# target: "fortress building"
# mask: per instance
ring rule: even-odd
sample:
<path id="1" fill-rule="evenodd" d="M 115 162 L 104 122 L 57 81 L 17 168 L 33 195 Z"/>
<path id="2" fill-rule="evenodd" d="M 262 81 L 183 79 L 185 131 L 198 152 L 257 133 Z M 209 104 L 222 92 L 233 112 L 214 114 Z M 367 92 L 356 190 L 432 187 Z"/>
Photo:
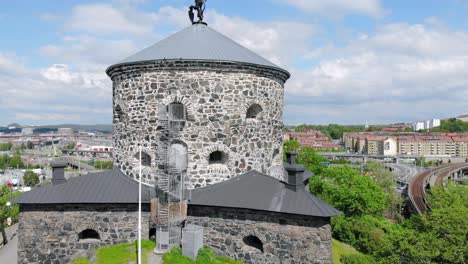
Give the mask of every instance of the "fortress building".
<path id="1" fill-rule="evenodd" d="M 66 164 L 59 162 L 51 164 L 54 168 L 52 184 L 40 187 L 11 200 L 20 205 L 18 258 L 20 263 L 68 263 L 77 258 L 89 256 L 98 247 L 133 241 L 137 238 L 138 198 L 138 180 L 144 183 L 142 201 L 143 233 L 145 238 L 156 236 L 158 252 L 162 252 L 181 245 L 181 229 L 187 225 L 203 227 L 203 243 L 219 254 L 252 263 L 305 263 L 332 264 L 330 218 L 341 213 L 308 192 L 305 185 L 313 174 L 295 162 L 296 153 L 287 153 L 287 162 L 283 164 L 283 123 L 284 85 L 290 76 L 288 72 L 266 60 L 212 29 L 202 22 L 197 23 L 108 68 L 107 72 L 113 83 L 114 169 L 66 180 L 63 175 Z"/>
<path id="2" fill-rule="evenodd" d="M 138 145 L 143 144 L 146 158 L 144 180 L 152 186 L 157 180 L 156 168 L 166 139 L 164 132 L 168 119 L 181 121 L 180 133 L 172 139 L 169 148 L 174 144 L 180 145 L 186 149 L 188 162 L 186 170 L 188 188 L 196 188 L 221 182 L 254 169 L 282 180 L 282 144 L 284 83 L 290 77 L 289 73 L 212 29 L 203 23 L 198 23 L 177 33 L 107 69 L 107 73 L 113 81 L 114 115 L 114 164 L 130 177 L 135 178 L 138 162 L 135 156 L 138 150 Z"/>

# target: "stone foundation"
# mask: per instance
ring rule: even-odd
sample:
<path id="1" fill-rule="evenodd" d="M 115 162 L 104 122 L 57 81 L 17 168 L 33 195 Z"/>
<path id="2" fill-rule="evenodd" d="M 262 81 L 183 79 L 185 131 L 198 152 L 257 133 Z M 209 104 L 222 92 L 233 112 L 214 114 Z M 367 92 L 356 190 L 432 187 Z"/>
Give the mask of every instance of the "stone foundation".
<path id="1" fill-rule="evenodd" d="M 22 205 L 19 218 L 18 235 L 18 263 L 24 264 L 55 263 L 69 263 L 79 256 L 86 256 L 90 250 L 104 246 L 136 241 L 138 234 L 138 205 L 62 205 L 28 206 Z M 149 221 L 150 217 L 149 206 L 145 204 L 143 213 L 142 238 L 146 240 L 149 236 Z M 87 228 L 98 232 L 101 240 L 79 240 L 78 234 Z"/>
<path id="2" fill-rule="evenodd" d="M 248 263 L 270 264 L 274 263 L 291 264 L 305 263 L 310 264 L 332 264 L 332 248 L 330 218 L 320 218 L 305 216 L 291 215 L 243 209 L 217 208 L 213 207 L 189 206 L 187 223 L 204 226 L 204 244 L 211 248 L 219 255 L 242 260 Z M 256 236 L 263 244 L 263 251 L 245 244 L 243 239 L 249 236 Z"/>

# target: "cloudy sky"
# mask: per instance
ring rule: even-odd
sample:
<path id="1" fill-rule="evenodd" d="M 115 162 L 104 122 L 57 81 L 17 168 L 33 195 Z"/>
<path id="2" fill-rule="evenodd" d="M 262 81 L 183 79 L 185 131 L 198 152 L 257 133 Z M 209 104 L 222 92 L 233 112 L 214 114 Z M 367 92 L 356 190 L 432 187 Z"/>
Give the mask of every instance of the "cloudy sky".
<path id="1" fill-rule="evenodd" d="M 293 77 L 286 84 L 285 124 L 311 123 L 316 124 L 338 123 L 343 124 L 378 124 L 468 114 L 468 0 L 236 0 L 208 0 L 206 18 L 210 26 L 291 72 Z M 193 0 L 62 0 L 0 0 L 0 112 L 0 126 L 15 122 L 23 124 L 51 124 L 68 123 L 91 124 L 111 124 L 111 84 L 104 72 L 107 67 L 189 25 L 187 9 Z"/>

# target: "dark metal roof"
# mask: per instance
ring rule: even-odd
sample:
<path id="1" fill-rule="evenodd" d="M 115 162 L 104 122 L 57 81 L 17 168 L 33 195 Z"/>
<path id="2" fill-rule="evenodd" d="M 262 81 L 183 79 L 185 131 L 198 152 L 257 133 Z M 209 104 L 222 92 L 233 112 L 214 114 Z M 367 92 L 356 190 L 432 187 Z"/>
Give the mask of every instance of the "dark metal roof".
<path id="1" fill-rule="evenodd" d="M 115 204 L 129 204 L 138 203 L 138 183 L 124 175 L 120 170 L 110 170 L 91 174 L 70 179 L 65 183 L 58 185 L 49 184 L 32 190 L 12 199 L 11 202 L 22 204 L 106 204 L 110 203 Z M 142 201 L 149 203 L 149 193 L 151 188 L 143 185 L 142 190 Z"/>
<path id="2" fill-rule="evenodd" d="M 240 208 L 267 211 L 283 213 L 323 217 L 329 217 L 339 215 L 341 212 L 326 203 L 308 192 L 303 187 L 296 191 L 286 188 L 287 184 L 278 180 L 255 171 L 251 171 L 245 174 L 215 185 L 193 190 L 188 192 L 189 205 L 196 205 L 222 207 Z"/>
<path id="3" fill-rule="evenodd" d="M 321 217 L 328 217 L 338 215 L 339 211 L 307 192 L 302 187 L 296 192 L 286 188 L 287 184 L 278 180 L 255 171 L 252 171 L 224 182 L 207 187 L 188 191 L 189 205 L 195 205 L 240 208 Z M 62 184 L 56 185 L 51 184 L 37 188 L 12 199 L 11 202 L 22 204 L 131 204 L 138 203 L 138 183 L 124 175 L 120 170 L 110 170 L 73 178 Z M 149 203 L 152 187 L 143 185 L 142 194 L 142 203 Z M 311 175 L 306 171 L 306 175 Z"/>
<path id="4" fill-rule="evenodd" d="M 186 28 L 135 54 L 112 66 L 107 69 L 107 73 L 114 67 L 122 65 L 133 64 L 145 62 L 169 60 L 196 61 L 221 62 L 233 62 L 251 64 L 279 70 L 290 76 L 289 72 L 283 69 L 220 33 L 203 24 L 199 23 Z"/>

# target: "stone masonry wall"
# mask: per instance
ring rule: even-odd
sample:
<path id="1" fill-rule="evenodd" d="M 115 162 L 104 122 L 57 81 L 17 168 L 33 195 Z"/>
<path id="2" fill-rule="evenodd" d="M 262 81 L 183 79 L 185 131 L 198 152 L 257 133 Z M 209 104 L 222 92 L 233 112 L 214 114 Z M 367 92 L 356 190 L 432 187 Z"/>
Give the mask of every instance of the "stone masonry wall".
<path id="1" fill-rule="evenodd" d="M 213 207 L 189 206 L 187 224 L 199 225 L 204 227 L 204 244 L 210 247 L 219 255 L 243 260 L 249 263 L 270 264 L 274 263 L 291 264 L 305 263 L 310 264 L 332 264 L 331 226 L 329 218 L 318 218 L 277 213 L 256 211 L 243 209 L 217 208 Z M 256 248 L 246 245 L 243 240 L 246 236 L 257 236 L 263 244 L 264 253 Z"/>
<path id="2" fill-rule="evenodd" d="M 25 264 L 46 263 L 70 263 L 75 257 L 88 255 L 89 250 L 109 245 L 132 242 L 137 239 L 137 230 L 138 220 L 137 205 L 112 205 L 62 206 L 58 205 L 38 206 L 23 206 L 19 217 L 18 238 L 18 263 Z M 87 229 L 92 229 L 98 232 L 101 240 L 78 240 L 78 234 Z M 142 230 L 143 238 L 147 239 L 149 235 L 149 208 L 144 208 Z"/>
<path id="3" fill-rule="evenodd" d="M 189 188 L 196 188 L 220 182 L 253 169 L 280 179 L 283 175 L 282 162 L 282 143 L 284 82 L 287 78 L 283 72 L 272 69 L 267 70 L 241 64 L 180 62 L 159 63 L 116 67 L 109 72 L 113 82 L 114 106 L 114 164 L 127 175 L 134 178 L 138 175 L 138 161 L 135 157 L 140 142 L 145 152 L 151 157 L 151 166 L 146 166 L 143 170 L 143 180 L 150 185 L 156 182 L 158 150 L 162 145 L 161 121 L 158 117 L 167 105 L 176 102 L 184 104 L 187 115 L 187 121 L 182 132 L 172 142 L 186 146 L 188 155 L 187 184 Z M 223 151 L 227 161 L 223 164 L 209 164 L 209 154 L 215 151 Z M 262 112 L 254 119 L 245 118 L 248 108 L 256 104 L 262 108 Z"/>

